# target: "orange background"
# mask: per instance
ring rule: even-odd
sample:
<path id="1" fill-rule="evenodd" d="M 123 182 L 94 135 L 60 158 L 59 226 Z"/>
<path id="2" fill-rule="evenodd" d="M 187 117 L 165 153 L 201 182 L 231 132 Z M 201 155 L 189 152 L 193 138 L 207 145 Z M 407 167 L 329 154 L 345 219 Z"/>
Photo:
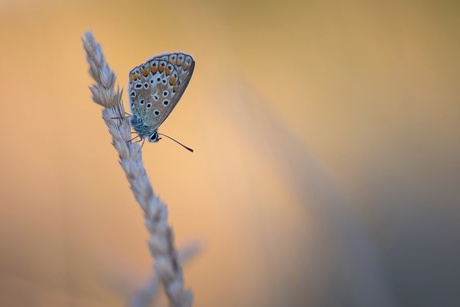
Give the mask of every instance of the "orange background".
<path id="1" fill-rule="evenodd" d="M 90 100 L 88 67 L 80 38 L 90 26 L 121 86 L 126 89 L 129 70 L 157 53 L 180 50 L 192 54 L 197 62 L 194 75 L 179 105 L 159 130 L 195 149 L 193 155 L 167 139 L 143 147 L 144 164 L 155 190 L 167 204 L 178 248 L 197 242 L 202 246 L 200 253 L 184 265 L 185 284 L 195 293 L 195 306 L 460 306 L 460 132 L 460 5 L 455 1 L 194 1 L 21 1 L 0 1 L 0 85 L 2 117 L 0 127 L 0 306 L 123 306 L 150 273 L 152 262 L 146 242 L 148 237 L 140 207 L 135 203 L 100 113 L 101 108 Z M 158 297 L 156 303 L 165 307 L 165 297 Z"/>

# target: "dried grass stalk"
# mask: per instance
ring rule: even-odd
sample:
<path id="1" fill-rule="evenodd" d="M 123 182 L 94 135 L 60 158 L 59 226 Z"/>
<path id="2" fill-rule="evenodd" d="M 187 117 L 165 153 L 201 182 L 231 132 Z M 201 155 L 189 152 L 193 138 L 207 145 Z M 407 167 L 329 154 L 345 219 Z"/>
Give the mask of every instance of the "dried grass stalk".
<path id="1" fill-rule="evenodd" d="M 124 107 L 122 103 L 122 95 L 117 84 L 117 90 L 115 91 L 116 76 L 106 62 L 101 47 L 95 40 L 92 31 L 87 31 L 83 40 L 83 45 L 86 52 L 87 60 L 90 66 L 89 73 L 96 83 L 90 87 L 94 102 L 104 107 L 102 116 L 113 139 L 113 144 L 119 155 L 121 165 L 131 186 L 135 198 L 144 212 L 146 221 L 146 226 L 151 236 L 148 242 L 151 254 L 155 261 L 154 267 L 163 284 L 171 305 L 175 307 L 192 306 L 193 296 L 190 290 L 184 290 L 182 269 L 178 261 L 173 238 L 173 232 L 167 223 L 168 212 L 164 203 L 155 195 L 143 165 L 141 147 L 136 143 L 131 143 L 131 130 L 129 118 L 125 116 Z"/>

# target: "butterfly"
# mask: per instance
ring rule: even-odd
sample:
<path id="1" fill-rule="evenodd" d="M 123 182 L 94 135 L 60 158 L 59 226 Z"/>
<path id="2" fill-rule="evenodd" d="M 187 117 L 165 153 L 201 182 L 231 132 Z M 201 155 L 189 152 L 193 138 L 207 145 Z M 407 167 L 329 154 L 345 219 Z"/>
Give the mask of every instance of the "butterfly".
<path id="1" fill-rule="evenodd" d="M 194 71 L 195 62 L 192 56 L 181 52 L 165 53 L 153 57 L 147 60 L 146 63 L 140 65 L 131 70 L 129 76 L 129 84 L 128 88 L 130 103 L 132 114 L 131 125 L 135 131 L 142 140 L 146 139 L 150 142 L 157 142 L 161 139 L 157 131 L 159 127 L 171 113 L 179 101 L 188 85 Z M 180 144 L 191 151 L 194 151 L 186 147 Z"/>

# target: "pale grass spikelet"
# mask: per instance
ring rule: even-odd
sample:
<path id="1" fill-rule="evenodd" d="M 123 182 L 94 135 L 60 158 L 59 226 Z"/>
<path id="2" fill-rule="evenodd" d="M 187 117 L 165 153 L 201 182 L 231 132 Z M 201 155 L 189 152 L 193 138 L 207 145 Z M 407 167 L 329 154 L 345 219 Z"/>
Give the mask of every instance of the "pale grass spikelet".
<path id="1" fill-rule="evenodd" d="M 150 252 L 155 261 L 154 267 L 170 301 L 172 307 L 192 307 L 193 297 L 191 290 L 184 290 L 182 269 L 179 262 L 174 244 L 172 229 L 167 225 L 168 211 L 164 203 L 155 195 L 143 165 L 141 147 L 136 143 L 131 143 L 131 127 L 129 118 L 125 116 L 124 107 L 122 103 L 122 91 L 117 87 L 115 92 L 116 76 L 106 62 L 100 45 L 96 42 L 92 33 L 87 31 L 83 40 L 83 45 L 86 52 L 86 57 L 90 67 L 89 74 L 97 83 L 91 86 L 92 98 L 94 102 L 104 107 L 102 115 L 112 137 L 112 143 L 119 155 L 121 166 L 125 173 L 136 200 L 140 205 L 144 213 L 147 228 L 151 236 L 148 242 Z"/>
<path id="2" fill-rule="evenodd" d="M 159 236 L 157 237 L 151 237 L 148 243 L 149 243 L 149 246 L 153 253 L 163 254 L 167 252 L 168 245 L 165 237 L 161 237 Z"/>
<path id="3" fill-rule="evenodd" d="M 93 95 L 93 101 L 105 107 L 114 107 L 120 105 L 122 94 L 117 86 L 117 92 L 114 91 L 116 77 L 114 73 L 107 64 L 103 55 L 101 47 L 95 40 L 91 31 L 85 32 L 85 39 L 82 39 L 84 48 L 86 51 L 86 57 L 90 66 L 89 71 L 90 76 L 95 80 L 97 84 L 90 87 L 90 89 Z"/>
<path id="4" fill-rule="evenodd" d="M 151 306 L 154 298 L 159 288 L 160 280 L 158 274 L 154 272 L 144 283 L 143 287 L 141 288 L 131 297 L 129 307 L 140 307 Z M 201 243 L 195 240 L 190 241 L 183 246 L 179 252 L 179 262 L 184 263 L 191 260 L 193 258 L 199 253 L 202 248 Z M 189 301 L 188 294 L 182 295 L 180 293 L 179 297 L 186 297 L 184 298 Z M 172 292 L 176 291 L 175 288 Z M 174 286 L 169 287 L 174 288 Z"/>

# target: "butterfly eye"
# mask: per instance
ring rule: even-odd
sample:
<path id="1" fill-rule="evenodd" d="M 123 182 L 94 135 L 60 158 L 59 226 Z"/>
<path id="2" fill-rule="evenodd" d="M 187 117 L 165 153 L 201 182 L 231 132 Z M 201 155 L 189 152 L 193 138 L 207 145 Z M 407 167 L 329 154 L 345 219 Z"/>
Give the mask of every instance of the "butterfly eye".
<path id="1" fill-rule="evenodd" d="M 155 142 L 159 141 L 158 134 L 156 131 L 154 134 L 153 132 L 153 134 L 149 136 L 148 140 L 150 141 L 148 142 Z"/>
<path id="2" fill-rule="evenodd" d="M 143 105 L 144 103 L 144 99 L 142 99 L 139 101 L 140 105 Z"/>
<path id="3" fill-rule="evenodd" d="M 169 100 L 164 100 L 163 102 L 163 106 L 168 106 L 169 104 Z"/>
<path id="4" fill-rule="evenodd" d="M 131 91 L 130 96 L 132 97 L 136 97 L 136 92 L 135 91 Z"/>
<path id="5" fill-rule="evenodd" d="M 152 105 L 153 104 L 149 103 L 147 105 L 147 109 L 150 109 Z"/>
<path id="6" fill-rule="evenodd" d="M 166 97 L 167 97 L 169 93 L 167 93 L 169 92 L 165 90 L 163 93 L 163 96 Z"/>
<path id="7" fill-rule="evenodd" d="M 160 111 L 159 110 L 155 110 L 154 113 L 155 116 L 159 116 L 160 115 Z"/>
<path id="8" fill-rule="evenodd" d="M 138 89 L 142 88 L 142 84 L 136 84 L 135 88 Z"/>
<path id="9" fill-rule="evenodd" d="M 144 88 L 147 89 L 149 88 L 149 84 L 147 83 L 148 82 L 144 83 Z"/>

